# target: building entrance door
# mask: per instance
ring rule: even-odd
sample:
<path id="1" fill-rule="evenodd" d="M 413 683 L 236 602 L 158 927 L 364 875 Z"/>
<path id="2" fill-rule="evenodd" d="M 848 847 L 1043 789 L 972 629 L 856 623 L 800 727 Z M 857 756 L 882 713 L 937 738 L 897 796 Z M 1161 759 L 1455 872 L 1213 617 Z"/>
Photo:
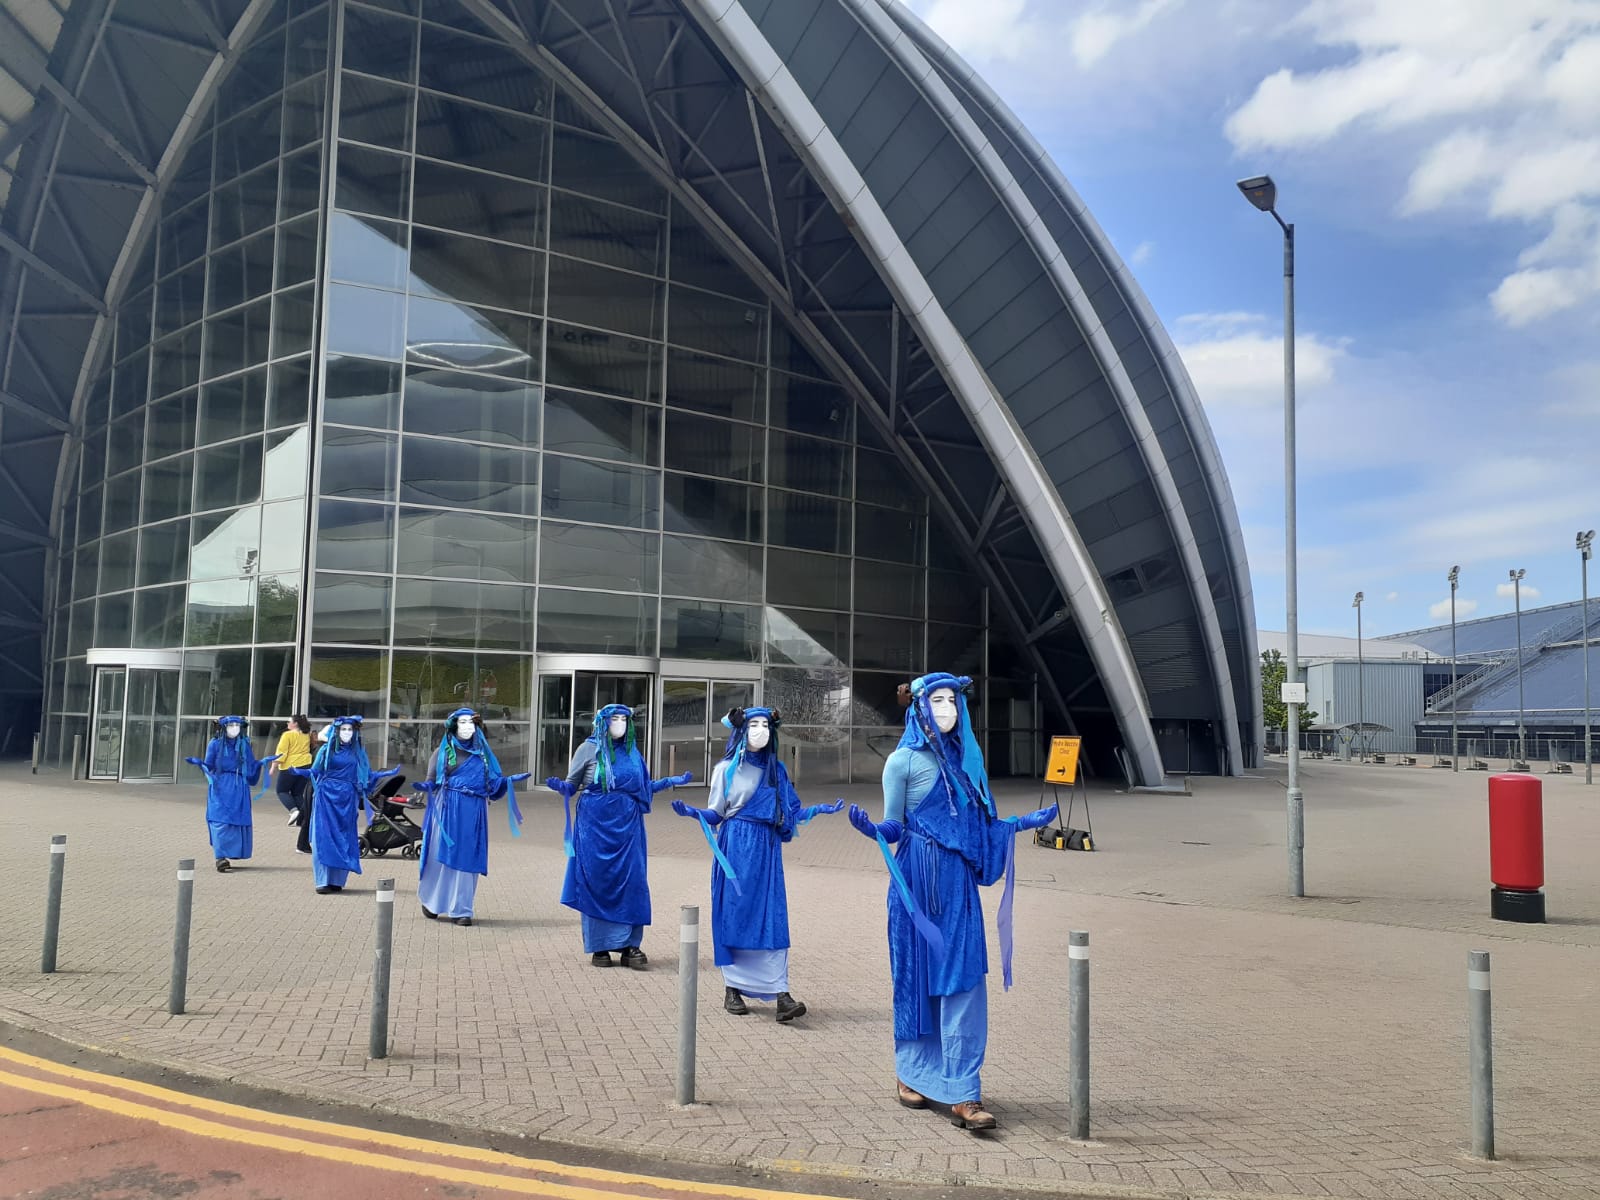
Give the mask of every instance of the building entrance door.
<path id="1" fill-rule="evenodd" d="M 88 772 L 89 779 L 120 779 L 123 747 L 127 681 L 127 667 L 98 667 L 95 676 L 94 702 Z"/>
<path id="2" fill-rule="evenodd" d="M 595 714 L 608 704 L 625 704 L 634 711 L 635 734 L 640 752 L 649 764 L 649 737 L 653 675 L 645 673 L 574 670 L 570 671 L 541 671 L 539 678 L 539 718 L 537 748 L 537 777 L 564 776 L 576 747 L 592 733 Z"/>
<path id="3" fill-rule="evenodd" d="M 714 762 L 721 759 L 728 732 L 720 723 L 731 708 L 755 705 L 757 684 L 753 681 L 729 681 L 700 678 L 663 677 L 661 684 L 661 736 L 662 758 L 656 767 L 659 773 L 671 775 L 689 771 L 694 774 L 694 786 L 705 786 Z"/>
<path id="4" fill-rule="evenodd" d="M 93 718 L 88 776 L 92 779 L 155 781 L 173 781 L 176 761 L 179 671 L 118 665 L 96 667 Z"/>

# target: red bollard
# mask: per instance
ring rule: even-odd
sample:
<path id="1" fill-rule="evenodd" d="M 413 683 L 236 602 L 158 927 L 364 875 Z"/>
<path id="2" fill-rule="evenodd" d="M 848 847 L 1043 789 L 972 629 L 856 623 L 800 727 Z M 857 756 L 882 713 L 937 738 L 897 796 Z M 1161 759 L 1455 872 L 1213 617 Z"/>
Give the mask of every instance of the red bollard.
<path id="1" fill-rule="evenodd" d="M 1491 915 L 1493 919 L 1525 923 L 1545 922 L 1543 831 L 1542 826 L 1542 781 L 1527 774 L 1503 774 L 1489 778 L 1489 826 L 1492 891 L 1491 896 Z"/>

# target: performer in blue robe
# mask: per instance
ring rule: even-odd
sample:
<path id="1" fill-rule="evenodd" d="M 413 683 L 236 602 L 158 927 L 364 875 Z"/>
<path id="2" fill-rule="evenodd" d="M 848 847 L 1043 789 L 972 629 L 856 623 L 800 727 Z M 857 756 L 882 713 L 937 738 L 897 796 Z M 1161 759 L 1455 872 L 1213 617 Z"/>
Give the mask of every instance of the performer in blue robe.
<path id="1" fill-rule="evenodd" d="M 892 876 L 888 906 L 888 938 L 893 989 L 898 1099 L 906 1107 L 921 1108 L 931 1099 L 950 1106 L 952 1123 L 969 1130 L 993 1129 L 998 1122 L 982 1105 L 980 1073 L 987 1046 L 986 948 L 979 888 L 1007 876 L 1007 889 L 1001 903 L 1001 949 L 1007 987 L 1010 983 L 1010 911 L 1015 833 L 1048 824 L 1056 810 L 1054 806 L 1019 817 L 998 818 L 964 698 L 971 679 L 937 672 L 915 680 L 901 695 L 908 704 L 905 733 L 883 770 L 884 816 L 875 824 L 861 807 L 852 805 L 849 819 L 862 833 L 879 841 Z M 892 859 L 887 845 L 898 843 Z"/>
<path id="2" fill-rule="evenodd" d="M 360 809 L 372 786 L 378 780 L 393 774 L 399 768 L 373 773 L 360 734 L 363 717 L 354 715 L 337 718 L 333 739 L 321 745 L 308 772 L 315 790 L 309 839 L 313 858 L 314 887 L 318 894 L 341 893 L 350 873 L 361 874 L 358 828 Z"/>
<path id="3" fill-rule="evenodd" d="M 207 819 L 217 872 L 225 873 L 231 869 L 231 861 L 251 858 L 253 849 L 253 825 L 251 788 L 257 784 L 263 770 L 273 759 L 257 760 L 244 730 L 244 719 L 231 714 L 217 720 L 219 733 L 210 739 L 204 760 L 188 757 L 184 761 L 202 769 L 208 780 Z"/>
<path id="4" fill-rule="evenodd" d="M 444 735 L 430 762 L 427 782 L 417 785 L 429 794 L 420 853 L 419 898 L 425 918 L 432 919 L 442 916 L 461 926 L 472 926 L 477 878 L 488 874 L 488 803 L 510 792 L 513 833 L 521 822 L 515 806 L 514 783 L 527 778 L 527 773 L 506 776 L 480 728 L 478 714 L 470 708 L 460 708 L 446 718 Z"/>
<path id="5" fill-rule="evenodd" d="M 765 706 L 731 710 L 722 723 L 731 730 L 724 757 L 711 774 L 708 808 L 702 810 L 675 799 L 673 812 L 700 820 L 709 840 L 716 828 L 712 874 L 712 926 L 715 963 L 722 968 L 725 984 L 724 1010 L 735 1015 L 748 1015 L 747 998 L 776 1002 L 776 1020 L 784 1024 L 806 1014 L 807 1006 L 790 996 L 788 974 L 790 938 L 782 850 L 803 824 L 819 814 L 839 812 L 845 802 L 802 807 L 780 758 L 777 735 L 781 715 Z"/>
<path id="6" fill-rule="evenodd" d="M 621 965 L 644 970 L 649 960 L 640 947 L 645 926 L 652 922 L 647 870 L 647 846 L 643 816 L 650 811 L 654 793 L 692 780 L 690 773 L 653 781 L 636 744 L 630 707 L 608 704 L 596 714 L 592 735 L 573 754 L 566 780 L 552 777 L 546 783 L 570 804 L 578 796 L 576 815 L 568 818 L 568 859 L 560 902 L 580 912 L 584 947 L 595 967 L 611 967 L 611 951 L 620 951 Z"/>

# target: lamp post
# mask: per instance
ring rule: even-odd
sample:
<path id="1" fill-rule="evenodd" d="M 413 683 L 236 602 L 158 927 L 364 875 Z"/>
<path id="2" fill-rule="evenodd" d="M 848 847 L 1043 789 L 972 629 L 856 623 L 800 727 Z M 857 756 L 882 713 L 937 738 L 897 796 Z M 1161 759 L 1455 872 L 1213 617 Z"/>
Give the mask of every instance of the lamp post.
<path id="1" fill-rule="evenodd" d="M 1291 897 L 1304 897 L 1304 809 L 1300 778 L 1299 718 L 1302 699 L 1298 651 L 1297 576 L 1294 303 L 1294 225 L 1285 222 L 1276 211 L 1276 185 L 1268 175 L 1238 181 L 1238 189 L 1254 207 L 1271 215 L 1283 230 L 1284 342 L 1284 419 L 1287 664 L 1282 698 L 1286 705 L 1288 752 L 1287 810 L 1288 892 Z"/>
<path id="2" fill-rule="evenodd" d="M 1457 707 L 1457 685 L 1458 679 L 1457 656 L 1456 601 L 1459 582 L 1459 564 L 1451 568 L 1448 577 L 1450 588 L 1451 636 L 1452 653 L 1451 658 L 1452 671 L 1451 698 L 1452 753 L 1451 758 L 1453 772 L 1459 772 L 1458 716 Z"/>
<path id="3" fill-rule="evenodd" d="M 1585 784 L 1593 784 L 1593 769 L 1589 656 L 1589 629 L 1587 617 L 1587 564 L 1591 557 L 1595 530 L 1577 533 L 1576 545 L 1581 557 L 1582 583 L 1582 647 L 1584 690 L 1584 744 Z"/>
<path id="4" fill-rule="evenodd" d="M 1352 605 L 1356 612 L 1358 628 L 1358 711 L 1357 736 L 1360 747 L 1360 761 L 1364 764 L 1366 760 L 1366 741 L 1364 713 L 1364 658 L 1363 649 L 1361 611 L 1365 592 L 1359 591 L 1355 593 Z"/>
<path id="5" fill-rule="evenodd" d="M 1508 576 L 1514 587 L 1515 609 L 1516 614 L 1517 668 L 1519 711 L 1517 731 L 1517 759 L 1519 764 L 1526 764 L 1525 741 L 1525 703 L 1522 652 L 1522 640 L 1520 618 L 1520 583 L 1526 574 L 1526 569 L 1511 569 Z"/>

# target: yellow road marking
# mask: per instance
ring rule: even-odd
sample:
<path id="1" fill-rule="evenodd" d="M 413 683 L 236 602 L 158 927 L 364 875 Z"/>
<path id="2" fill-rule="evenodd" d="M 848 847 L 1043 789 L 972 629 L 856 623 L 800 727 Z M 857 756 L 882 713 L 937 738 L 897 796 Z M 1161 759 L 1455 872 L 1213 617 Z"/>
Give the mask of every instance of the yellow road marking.
<path id="1" fill-rule="evenodd" d="M 816 1194 L 670 1179 L 528 1158 L 483 1148 L 458 1145 L 254 1109 L 68 1066 L 0 1046 L 0 1058 L 43 1072 L 123 1090 L 178 1106 L 258 1123 L 471 1162 L 562 1175 L 569 1178 L 693 1194 L 721 1200 L 837 1200 Z M 0 1071 L 0 1083 L 76 1102 L 135 1119 L 147 1120 L 187 1133 L 352 1164 L 564 1200 L 615 1200 L 616 1192 L 504 1177 L 486 1172 L 418 1162 L 399 1162 L 393 1158 L 344 1147 L 327 1146 L 275 1134 L 241 1129 L 108 1096 L 100 1093 Z"/>

